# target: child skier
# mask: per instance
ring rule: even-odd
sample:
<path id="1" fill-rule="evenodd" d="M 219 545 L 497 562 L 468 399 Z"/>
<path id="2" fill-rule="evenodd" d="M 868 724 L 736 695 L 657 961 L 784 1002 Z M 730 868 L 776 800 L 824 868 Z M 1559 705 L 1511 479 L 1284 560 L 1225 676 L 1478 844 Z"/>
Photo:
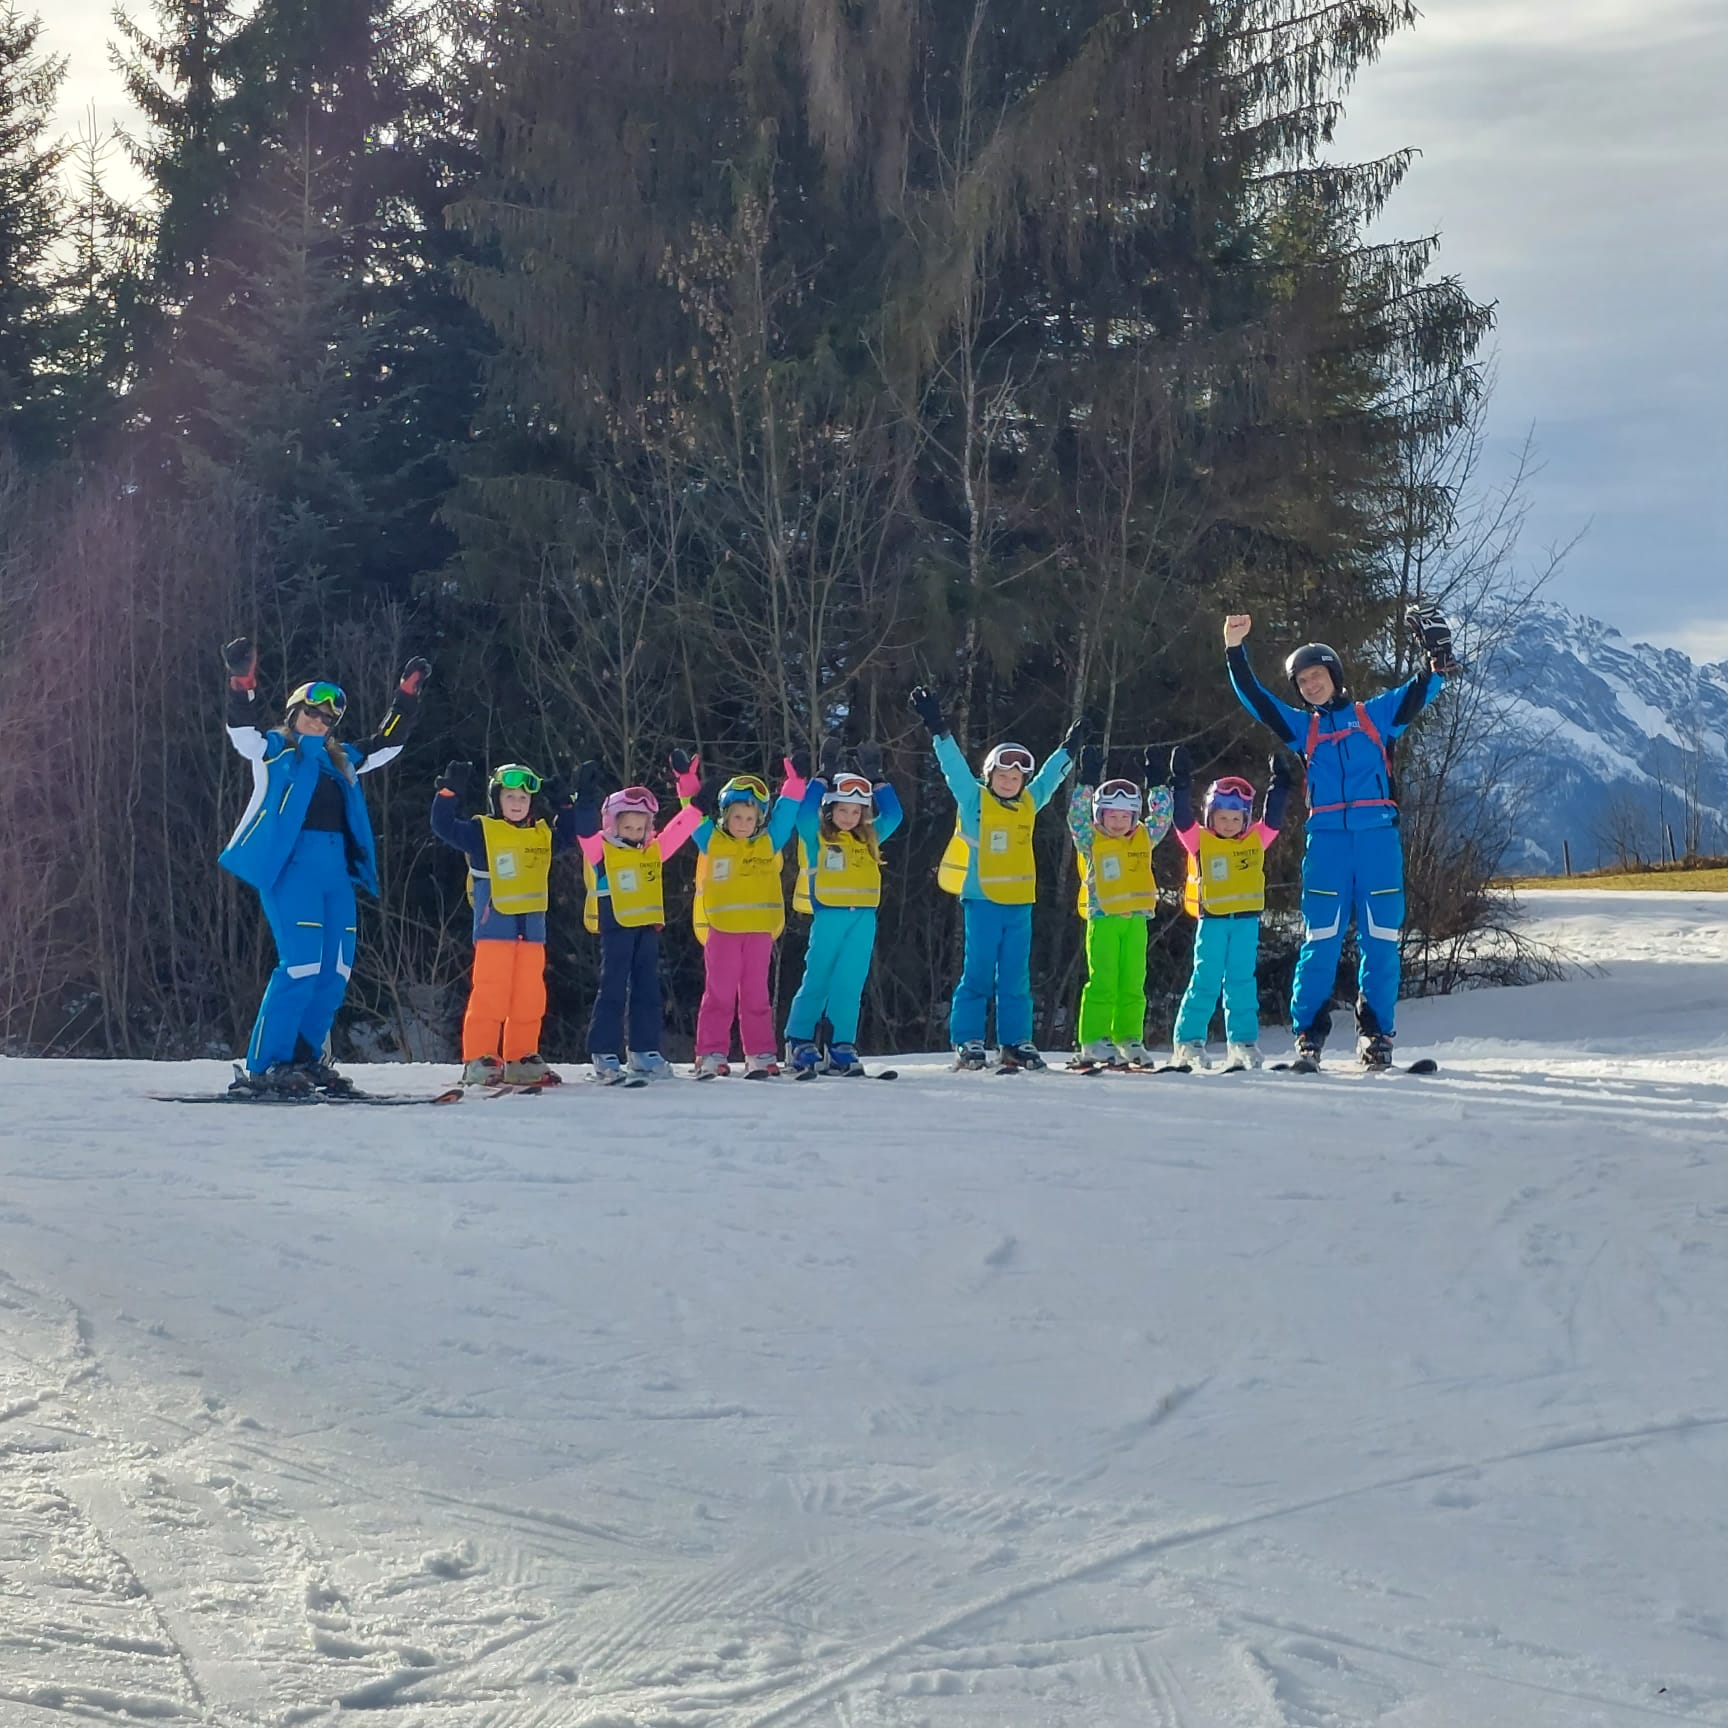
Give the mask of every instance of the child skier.
<path id="1" fill-rule="evenodd" d="M 462 1027 L 463 1085 L 552 1085 L 561 1080 L 538 1053 L 546 1006 L 545 951 L 550 872 L 555 855 L 574 849 L 578 840 L 577 812 L 564 791 L 518 762 L 499 765 L 485 783 L 486 814 L 470 818 L 461 812 L 474 802 L 478 772 L 473 762 L 451 761 L 438 782 L 430 813 L 431 830 L 439 840 L 463 853 L 468 863 L 474 956 L 471 992 Z M 550 807 L 555 817 L 548 823 L 542 808 Z"/>
<path id="2" fill-rule="evenodd" d="M 700 853 L 694 918 L 699 939 L 704 942 L 705 986 L 698 1014 L 695 1075 L 700 1080 L 728 1074 L 733 1024 L 736 1017 L 746 1059 L 746 1079 L 768 1078 L 780 1073 L 767 976 L 775 941 L 785 928 L 785 898 L 780 854 L 792 836 L 807 783 L 809 760 L 798 753 L 786 759 L 782 791 L 770 810 L 768 786 L 753 774 L 732 777 L 712 796 L 705 786 L 691 800 L 703 817 L 693 834 Z"/>
<path id="3" fill-rule="evenodd" d="M 646 786 L 633 786 L 611 793 L 598 807 L 599 765 L 585 763 L 579 780 L 577 807 L 588 892 L 584 913 L 586 928 L 601 939 L 600 981 L 589 1028 L 590 1059 L 596 1081 L 614 1085 L 627 1077 L 619 1054 L 627 1048 L 629 1073 L 652 1079 L 668 1078 L 673 1070 L 660 1051 L 663 1027 L 658 938 L 664 924 L 663 869 L 703 820 L 702 811 L 689 801 L 700 789 L 699 761 L 679 751 L 672 758 L 675 785 L 683 805 L 662 830 L 655 827 L 659 801 Z M 628 1008 L 628 1038 L 623 1037 Z"/>
<path id="4" fill-rule="evenodd" d="M 1412 608 L 1408 620 L 1429 669 L 1365 702 L 1352 700 L 1338 654 L 1324 643 L 1308 643 L 1286 659 L 1285 673 L 1303 706 L 1296 707 L 1269 693 L 1251 670 L 1244 645 L 1253 621 L 1247 613 L 1228 617 L 1224 629 L 1228 676 L 1241 704 L 1306 761 L 1308 814 L 1302 871 L 1304 938 L 1292 989 L 1291 1015 L 1299 1068 L 1317 1067 L 1331 1024 L 1331 999 L 1346 926 L 1355 916 L 1360 954 L 1357 1018 L 1359 1058 L 1368 1069 L 1390 1066 L 1400 979 L 1400 940 L 1404 918 L 1403 862 L 1396 789 L 1389 749 L 1458 671 L 1447 621 L 1437 610 Z"/>
<path id="5" fill-rule="evenodd" d="M 1188 751 L 1179 745 L 1171 755 L 1175 834 L 1189 860 L 1183 907 L 1196 921 L 1191 977 L 1175 1020 L 1173 1066 L 1186 1069 L 1210 1067 L 1205 1047 L 1210 1023 L 1222 994 L 1227 1045 L 1225 1072 L 1260 1067 L 1257 965 L 1261 919 L 1265 902 L 1265 855 L 1280 830 L 1289 794 L 1289 771 L 1282 756 L 1271 759 L 1269 787 L 1261 821 L 1253 822 L 1255 790 L 1249 781 L 1233 776 L 1214 781 L 1207 791 L 1200 820 L 1196 822 L 1192 801 L 1192 774 Z"/>
<path id="6" fill-rule="evenodd" d="M 1079 719 L 1037 773 L 1031 752 L 1018 744 L 1000 743 L 985 756 L 981 779 L 974 777 L 933 693 L 920 686 L 908 700 L 932 736 L 934 752 L 957 806 L 956 829 L 937 874 L 940 887 L 962 899 L 965 937 L 963 969 L 951 1003 L 950 1035 L 959 1068 L 976 1070 L 985 1067 L 985 1017 L 994 995 L 1000 1067 L 1041 1069 L 1046 1065 L 1032 1041 L 1033 1013 L 1030 985 L 1030 955 L 1037 872 L 1032 837 L 1035 818 L 1065 777 L 1085 728 Z"/>
<path id="7" fill-rule="evenodd" d="M 395 760 L 410 729 L 431 665 L 417 656 L 406 664 L 379 733 L 359 744 L 341 744 L 334 735 L 346 711 L 346 694 L 332 682 L 316 681 L 298 686 L 287 699 L 282 726 L 264 730 L 255 721 L 257 652 L 250 640 L 239 637 L 222 649 L 228 678 L 226 728 L 234 749 L 253 764 L 253 795 L 218 864 L 258 891 L 279 957 L 261 1003 L 243 1068 L 237 1067 L 232 1091 L 258 1097 L 353 1092 L 353 1085 L 326 1060 L 325 1045 L 355 965 L 357 946 L 356 886 L 376 896 L 378 889 L 373 831 L 357 777 Z"/>
<path id="8" fill-rule="evenodd" d="M 1078 1029 L 1080 1048 L 1076 1067 L 1149 1066 L 1152 1059 L 1143 1042 L 1147 1007 L 1145 993 L 1150 922 L 1158 901 L 1151 852 L 1171 826 L 1171 793 L 1150 751 L 1142 758 L 1149 789 L 1143 797 L 1139 783 L 1123 778 L 1101 780 L 1105 752 L 1091 744 L 1081 752 L 1078 776 L 1068 806 L 1068 826 L 1079 864 L 1078 912 L 1086 924 L 1087 981 L 1082 992 Z"/>
<path id="9" fill-rule="evenodd" d="M 838 749 L 825 746 L 819 777 L 809 782 L 798 812 L 802 870 L 794 905 L 812 916 L 803 980 L 790 1008 L 787 1029 L 787 1061 L 795 1074 L 826 1071 L 841 1076 L 860 1076 L 865 1072 L 855 1049 L 862 995 L 873 954 L 882 881 L 880 846 L 901 824 L 903 812 L 896 794 L 883 778 L 880 746 L 867 743 L 857 751 L 859 773 L 838 771 Z M 816 1042 L 818 1024 L 826 1016 L 831 1040 L 824 1051 Z"/>

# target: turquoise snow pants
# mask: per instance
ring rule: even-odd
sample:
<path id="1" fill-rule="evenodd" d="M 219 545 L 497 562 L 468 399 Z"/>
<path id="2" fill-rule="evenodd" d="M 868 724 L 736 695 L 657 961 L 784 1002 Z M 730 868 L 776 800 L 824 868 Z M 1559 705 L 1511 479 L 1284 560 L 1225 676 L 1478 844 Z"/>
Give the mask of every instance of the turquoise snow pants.
<path id="1" fill-rule="evenodd" d="M 1256 973 L 1261 920 L 1258 913 L 1242 917 L 1202 916 L 1197 922 L 1191 977 L 1176 1018 L 1173 1036 L 1176 1043 L 1205 1042 L 1221 993 L 1223 999 L 1226 1040 L 1251 1044 L 1258 1041 L 1259 1029 Z"/>
<path id="2" fill-rule="evenodd" d="M 877 928 L 877 911 L 873 908 L 835 908 L 818 906 L 813 914 L 803 979 L 790 1007 L 786 1037 L 797 1040 L 814 1040 L 819 1019 L 827 1014 L 834 1044 L 856 1044 L 862 995 L 868 976 Z"/>

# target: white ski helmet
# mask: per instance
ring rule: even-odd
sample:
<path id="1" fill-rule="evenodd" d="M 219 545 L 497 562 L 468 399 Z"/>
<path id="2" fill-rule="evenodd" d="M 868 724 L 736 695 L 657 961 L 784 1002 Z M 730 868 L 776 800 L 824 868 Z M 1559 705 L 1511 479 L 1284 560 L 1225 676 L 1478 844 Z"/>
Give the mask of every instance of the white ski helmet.
<path id="1" fill-rule="evenodd" d="M 1103 781 L 1092 793 L 1092 814 L 1095 824 L 1105 810 L 1128 811 L 1138 820 L 1143 810 L 1143 797 L 1139 784 L 1123 777 Z"/>

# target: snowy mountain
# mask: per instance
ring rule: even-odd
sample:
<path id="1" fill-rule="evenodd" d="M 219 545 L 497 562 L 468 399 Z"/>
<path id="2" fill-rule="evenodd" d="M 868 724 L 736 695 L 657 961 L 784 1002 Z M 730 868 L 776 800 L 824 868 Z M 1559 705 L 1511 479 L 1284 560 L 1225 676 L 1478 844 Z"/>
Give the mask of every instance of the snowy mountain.
<path id="1" fill-rule="evenodd" d="M 1650 861 L 1664 857 L 1669 828 L 1679 852 L 1687 851 L 1687 808 L 1695 809 L 1698 848 L 1707 853 L 1728 851 L 1728 662 L 1700 667 L 1679 651 L 1630 642 L 1609 625 L 1553 607 L 1542 607 L 1479 663 L 1504 733 L 1495 746 L 1496 773 L 1508 798 L 1517 800 L 1520 836 L 1504 865 L 1511 871 L 1559 873 L 1563 841 L 1569 841 L 1573 868 L 1588 868 L 1634 856 Z"/>
<path id="2" fill-rule="evenodd" d="M 1727 1726 L 1728 1200 L 1728 895 L 1533 894 L 1536 931 L 1602 966 L 1565 982 L 1407 1004 L 1403 1048 L 1441 1059 L 1437 1077 L 970 1077 L 914 1056 L 896 1086 L 670 1081 L 629 1094 L 572 1083 L 549 1095 L 435 1108 L 187 1107 L 147 1095 L 224 1084 L 225 1065 L 0 1060 L 0 1728 L 149 1722 L 203 1728 L 1115 1728 L 1638 1728 L 1660 1721 Z M 403 1065 L 365 1076 L 375 1088 L 430 1093 L 450 1072 Z"/>

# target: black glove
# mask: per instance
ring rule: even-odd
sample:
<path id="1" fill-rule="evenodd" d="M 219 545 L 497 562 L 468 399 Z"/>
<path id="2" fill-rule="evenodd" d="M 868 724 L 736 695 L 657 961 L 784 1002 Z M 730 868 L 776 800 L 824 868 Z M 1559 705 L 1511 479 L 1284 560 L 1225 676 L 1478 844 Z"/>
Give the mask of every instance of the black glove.
<path id="1" fill-rule="evenodd" d="M 1419 649 L 1428 660 L 1432 670 L 1439 675 L 1451 675 L 1463 670 L 1455 656 L 1451 629 L 1442 612 L 1436 607 L 1412 606 L 1406 613 L 1407 625 Z"/>
<path id="2" fill-rule="evenodd" d="M 1143 752 L 1142 763 L 1144 777 L 1149 788 L 1169 785 L 1171 778 L 1169 763 L 1169 757 L 1162 753 L 1155 747 L 1149 747 Z"/>
<path id="3" fill-rule="evenodd" d="M 947 732 L 948 726 L 939 700 L 931 690 L 924 686 L 918 686 L 909 694 L 909 704 L 934 738 Z"/>
<path id="4" fill-rule="evenodd" d="M 1292 781 L 1292 770 L 1290 757 L 1285 753 L 1275 753 L 1268 759 L 1270 787 L 1274 789 L 1284 789 L 1289 787 Z"/>
<path id="5" fill-rule="evenodd" d="M 1077 783 L 1085 786 L 1096 787 L 1101 781 L 1104 763 L 1104 750 L 1098 745 L 1088 745 L 1080 751 L 1077 775 Z"/>
<path id="6" fill-rule="evenodd" d="M 1062 748 L 1072 755 L 1081 747 L 1094 729 L 1091 716 L 1083 711 L 1069 728 L 1062 740 Z"/>
<path id="7" fill-rule="evenodd" d="M 842 741 L 836 736 L 828 736 L 822 741 L 817 760 L 817 775 L 825 781 L 831 781 L 840 768 L 843 751 Z"/>
<path id="8" fill-rule="evenodd" d="M 478 771 L 473 761 L 452 760 L 447 765 L 438 782 L 439 788 L 450 792 L 460 800 L 466 800 L 473 797 L 477 789 Z"/>
<path id="9" fill-rule="evenodd" d="M 578 801 L 591 802 L 597 798 L 604 778 L 604 768 L 598 760 L 591 759 L 583 761 L 577 771 L 575 783 L 575 794 Z"/>
<path id="10" fill-rule="evenodd" d="M 717 790 L 712 781 L 704 781 L 690 798 L 689 803 L 706 817 L 713 817 Z"/>
<path id="11" fill-rule="evenodd" d="M 668 758 L 669 764 L 675 775 L 681 775 L 688 772 L 693 760 L 692 752 L 679 748 L 671 751 Z"/>
<path id="12" fill-rule="evenodd" d="M 257 651 L 252 642 L 245 638 L 237 638 L 224 645 L 222 652 L 225 667 L 228 673 L 231 689 L 250 691 L 256 687 Z"/>
<path id="13" fill-rule="evenodd" d="M 859 772 L 870 780 L 874 786 L 884 782 L 884 761 L 882 747 L 872 740 L 860 745 L 854 753 Z"/>
<path id="14" fill-rule="evenodd" d="M 807 782 L 811 778 L 812 768 L 810 753 L 802 748 L 791 751 L 787 759 L 796 778 Z"/>
<path id="15" fill-rule="evenodd" d="M 399 693 L 412 699 L 419 695 L 432 670 L 430 663 L 425 658 L 415 657 L 409 660 L 404 667 L 399 680 Z"/>
<path id="16" fill-rule="evenodd" d="M 1178 745 L 1172 749 L 1169 762 L 1169 772 L 1171 785 L 1177 786 L 1190 783 L 1192 779 L 1192 766 L 1190 754 L 1185 745 Z"/>
<path id="17" fill-rule="evenodd" d="M 543 777 L 541 785 L 541 795 L 548 805 L 557 808 L 572 803 L 573 797 L 570 782 L 567 776 L 561 773 L 555 772 Z"/>

